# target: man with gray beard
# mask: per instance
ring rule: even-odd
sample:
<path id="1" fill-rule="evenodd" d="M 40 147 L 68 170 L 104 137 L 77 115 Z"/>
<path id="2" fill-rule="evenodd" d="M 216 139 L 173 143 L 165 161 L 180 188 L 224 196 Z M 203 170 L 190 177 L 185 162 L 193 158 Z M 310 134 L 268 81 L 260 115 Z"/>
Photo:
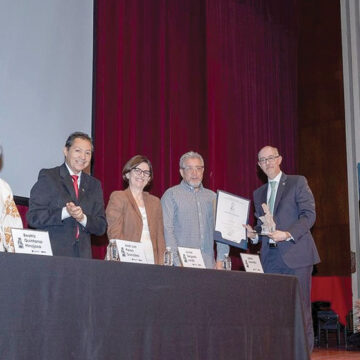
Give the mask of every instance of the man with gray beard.
<path id="1" fill-rule="evenodd" d="M 202 184 L 204 169 L 204 162 L 202 156 L 195 152 L 191 151 L 184 154 L 180 159 L 180 173 L 183 179 L 180 184 L 168 189 L 164 194 L 161 200 L 163 209 L 164 227 L 164 231 L 166 246 L 171 248 L 174 255 L 174 265 L 182 266 L 177 251 L 177 247 L 180 246 L 200 249 L 203 257 L 206 268 L 212 268 L 222 269 L 225 255 L 229 253 L 229 246 L 221 243 L 217 243 L 217 259 L 215 263 L 214 250 L 214 210 L 216 195 L 213 191 L 204 188 Z"/>

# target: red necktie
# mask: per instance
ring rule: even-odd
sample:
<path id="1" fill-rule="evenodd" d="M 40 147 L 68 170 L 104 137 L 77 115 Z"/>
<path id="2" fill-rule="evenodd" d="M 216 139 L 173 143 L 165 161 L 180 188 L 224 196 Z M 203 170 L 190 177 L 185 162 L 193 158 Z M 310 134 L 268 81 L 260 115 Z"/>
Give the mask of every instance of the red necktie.
<path id="1" fill-rule="evenodd" d="M 71 176 L 73 180 L 73 184 L 75 192 L 76 197 L 78 200 L 78 195 L 79 191 L 78 186 L 78 180 L 79 176 L 77 175 L 71 175 Z"/>
<path id="2" fill-rule="evenodd" d="M 71 176 L 73 180 L 73 184 L 75 192 L 76 198 L 78 199 L 79 190 L 78 187 L 78 180 L 79 176 L 77 175 L 71 175 Z M 80 238 L 79 237 L 79 226 L 77 223 L 76 235 L 76 239 Z"/>

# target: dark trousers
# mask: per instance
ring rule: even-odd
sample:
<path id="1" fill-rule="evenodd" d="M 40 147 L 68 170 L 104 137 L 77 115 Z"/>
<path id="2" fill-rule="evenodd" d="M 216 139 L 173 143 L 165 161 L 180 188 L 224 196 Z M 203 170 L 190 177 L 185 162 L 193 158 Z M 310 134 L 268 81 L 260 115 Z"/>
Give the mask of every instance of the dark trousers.
<path id="1" fill-rule="evenodd" d="M 80 257 L 79 241 L 79 239 L 76 239 L 73 244 L 73 247 L 74 257 Z"/>
<path id="2" fill-rule="evenodd" d="M 314 343 L 314 338 L 312 317 L 311 304 L 311 277 L 313 269 L 312 265 L 304 267 L 293 269 L 288 267 L 283 261 L 281 257 L 280 252 L 278 248 L 270 248 L 268 255 L 263 261 L 264 273 L 283 274 L 293 275 L 297 277 L 299 282 L 300 288 L 300 293 L 303 310 L 306 336 L 307 336 L 309 352 L 311 353 L 313 349 Z"/>

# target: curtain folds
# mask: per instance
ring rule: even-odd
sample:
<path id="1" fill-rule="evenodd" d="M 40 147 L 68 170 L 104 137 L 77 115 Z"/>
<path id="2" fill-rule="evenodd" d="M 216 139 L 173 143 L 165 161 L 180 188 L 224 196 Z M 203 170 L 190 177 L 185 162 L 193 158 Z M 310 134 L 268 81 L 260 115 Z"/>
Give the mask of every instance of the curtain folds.
<path id="1" fill-rule="evenodd" d="M 267 143 L 277 146 L 284 158 L 283 169 L 291 174 L 295 171 L 296 138 L 297 56 L 296 0 L 97 0 L 96 7 L 95 131 L 94 174 L 103 184 L 106 203 L 112 191 L 123 188 L 121 170 L 126 161 L 135 154 L 144 154 L 153 162 L 154 176 L 151 192 L 159 197 L 169 187 L 180 181 L 178 161 L 181 155 L 190 150 L 201 152 L 205 160 L 204 185 L 214 190 L 221 189 L 251 198 L 253 190 L 262 183 L 257 174 L 256 159 L 258 150 Z"/>

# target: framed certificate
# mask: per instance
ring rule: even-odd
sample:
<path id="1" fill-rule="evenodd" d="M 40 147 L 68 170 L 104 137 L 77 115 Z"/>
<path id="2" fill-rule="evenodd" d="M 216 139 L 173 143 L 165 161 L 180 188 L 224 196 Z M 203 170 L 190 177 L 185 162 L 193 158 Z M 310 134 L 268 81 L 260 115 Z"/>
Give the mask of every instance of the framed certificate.
<path id="1" fill-rule="evenodd" d="M 247 237 L 246 230 L 242 224 L 247 224 L 249 214 L 250 200 L 241 197 L 218 189 L 217 195 L 215 221 L 215 226 L 214 239 L 217 241 L 246 250 L 247 248 Z"/>

